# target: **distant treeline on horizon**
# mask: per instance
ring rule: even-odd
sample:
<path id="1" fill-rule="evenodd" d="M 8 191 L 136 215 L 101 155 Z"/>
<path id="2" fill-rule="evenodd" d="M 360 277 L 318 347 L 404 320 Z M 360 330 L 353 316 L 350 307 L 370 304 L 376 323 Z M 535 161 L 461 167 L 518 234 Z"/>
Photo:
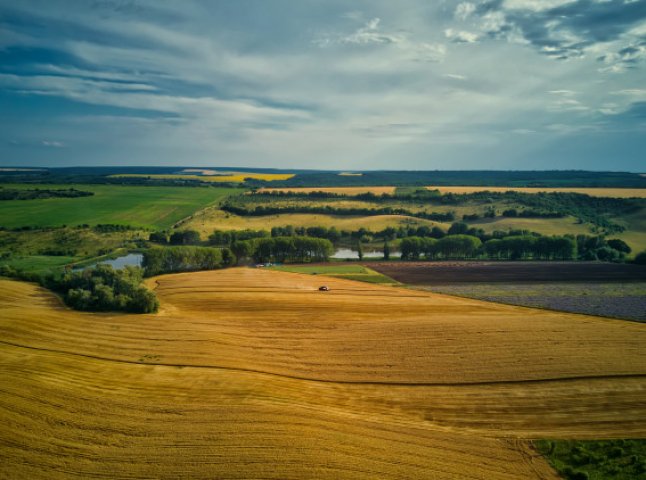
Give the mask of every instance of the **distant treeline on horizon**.
<path id="1" fill-rule="evenodd" d="M 277 181 L 247 180 L 243 186 L 250 187 L 314 187 L 323 186 L 327 187 L 402 186 L 498 186 L 521 187 L 587 187 L 646 188 L 646 177 L 638 173 L 624 172 L 605 172 L 574 170 L 521 171 L 473 170 L 458 171 L 452 170 L 406 171 L 366 171 L 354 170 L 349 175 L 347 171 L 337 171 L 232 167 L 194 167 L 206 170 L 266 173 L 289 173 L 296 174 L 290 179 Z M 130 174 L 156 175 L 169 174 L 176 174 L 192 167 L 113 166 L 115 167 L 81 167 L 37 168 L 27 172 L 23 168 L 12 170 L 7 167 L 0 170 L 0 182 L 9 183 L 25 182 L 30 183 L 101 183 L 139 185 L 153 184 L 163 184 L 204 185 L 198 180 L 146 178 L 110 178 L 109 175 Z"/>

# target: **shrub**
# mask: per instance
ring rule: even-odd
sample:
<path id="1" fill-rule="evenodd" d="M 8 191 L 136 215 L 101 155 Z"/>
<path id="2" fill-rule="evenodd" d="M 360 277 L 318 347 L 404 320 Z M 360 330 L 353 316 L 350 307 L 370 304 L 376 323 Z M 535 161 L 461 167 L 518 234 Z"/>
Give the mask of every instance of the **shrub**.
<path id="1" fill-rule="evenodd" d="M 63 294 L 63 299 L 67 305 L 77 310 L 94 311 L 125 311 L 135 313 L 151 313 L 158 310 L 158 302 L 155 293 L 140 285 L 143 277 L 141 268 L 135 267 L 126 267 L 118 271 L 107 265 L 98 265 L 97 267 L 77 272 L 66 273 L 61 278 L 48 277 L 42 281 L 45 285 Z"/>
<path id="2" fill-rule="evenodd" d="M 641 252 L 635 256 L 634 263 L 640 265 L 646 265 L 646 251 L 642 251 L 644 252 Z"/>

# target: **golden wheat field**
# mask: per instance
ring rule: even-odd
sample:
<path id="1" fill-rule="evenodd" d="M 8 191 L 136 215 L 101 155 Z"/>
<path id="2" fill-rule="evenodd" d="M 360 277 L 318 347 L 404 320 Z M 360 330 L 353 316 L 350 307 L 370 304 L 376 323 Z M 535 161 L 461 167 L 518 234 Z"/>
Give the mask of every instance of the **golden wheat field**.
<path id="1" fill-rule="evenodd" d="M 226 172 L 226 174 L 210 175 L 205 173 L 201 175 L 181 174 L 117 174 L 111 175 L 108 177 L 121 178 L 136 177 L 156 179 L 196 180 L 204 182 L 226 182 L 241 183 L 247 178 L 269 181 L 286 180 L 294 176 L 294 174 L 273 174 L 263 173 L 241 172 Z M 197 170 L 201 172 L 210 172 L 207 170 Z"/>
<path id="2" fill-rule="evenodd" d="M 0 284 L 0 478 L 25 479 L 99 478 L 436 479 L 554 479 L 559 478 L 529 444 L 530 438 L 644 438 L 646 428 L 646 325 L 635 323 L 510 306 L 346 280 L 237 267 L 229 270 L 160 276 L 147 281 L 160 298 L 161 310 L 155 315 L 90 314 L 70 311 L 48 292 L 31 284 L 2 280 Z M 317 291 L 322 282 L 331 287 L 329 292 Z"/>

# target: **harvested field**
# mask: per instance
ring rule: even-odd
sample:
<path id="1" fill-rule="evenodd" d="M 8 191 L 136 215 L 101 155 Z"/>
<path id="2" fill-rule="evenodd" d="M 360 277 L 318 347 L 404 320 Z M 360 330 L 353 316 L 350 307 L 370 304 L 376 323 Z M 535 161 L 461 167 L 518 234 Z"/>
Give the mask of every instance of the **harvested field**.
<path id="1" fill-rule="evenodd" d="M 598 281 L 602 282 L 615 281 L 646 281 L 646 269 L 642 266 L 631 264 L 621 264 L 594 262 L 525 262 L 447 261 L 445 262 L 411 262 L 369 263 L 371 268 L 404 284 L 417 285 L 440 285 L 476 282 L 510 282 L 579 281 L 583 282 Z"/>
<path id="2" fill-rule="evenodd" d="M 229 270 L 163 276 L 151 279 L 162 304 L 158 315 L 85 314 L 64 309 L 55 297 L 35 285 L 0 280 L 0 452 L 1 478 L 259 478 L 298 479 L 302 478 L 557 479 L 548 464 L 528 445 L 527 438 L 638 438 L 646 435 L 646 325 L 528 309 L 326 277 L 331 292 L 319 292 L 317 276 L 237 267 Z"/>

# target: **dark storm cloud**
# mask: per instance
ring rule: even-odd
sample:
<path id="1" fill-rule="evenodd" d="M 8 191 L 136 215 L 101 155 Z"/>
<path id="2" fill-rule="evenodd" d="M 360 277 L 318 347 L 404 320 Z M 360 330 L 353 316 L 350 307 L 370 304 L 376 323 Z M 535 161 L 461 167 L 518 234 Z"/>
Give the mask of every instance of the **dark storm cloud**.
<path id="1" fill-rule="evenodd" d="M 476 10 L 480 17 L 489 20 L 489 24 L 485 28 L 485 34 L 491 37 L 503 37 L 515 34 L 519 35 L 542 53 L 560 59 L 566 59 L 583 55 L 585 49 L 599 43 L 618 41 L 631 29 L 646 20 L 646 0 L 639 0 L 630 2 L 616 1 L 579 0 L 548 8 L 541 1 L 507 2 L 500 0 L 492 0 L 480 4 Z M 635 45 L 627 44 L 617 54 L 630 60 L 639 50 L 635 51 Z"/>

